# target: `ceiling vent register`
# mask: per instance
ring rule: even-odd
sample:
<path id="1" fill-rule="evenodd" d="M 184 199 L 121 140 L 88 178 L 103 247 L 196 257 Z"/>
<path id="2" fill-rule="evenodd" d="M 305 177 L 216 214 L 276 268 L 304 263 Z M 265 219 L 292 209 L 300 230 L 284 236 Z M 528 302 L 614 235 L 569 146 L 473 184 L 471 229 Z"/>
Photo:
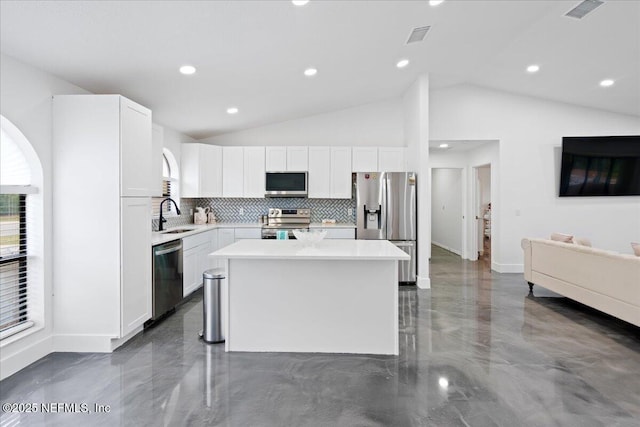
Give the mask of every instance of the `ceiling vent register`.
<path id="1" fill-rule="evenodd" d="M 564 15 L 573 18 L 581 19 L 604 3 L 600 0 L 585 0 L 579 4 L 574 8 Z"/>
<path id="2" fill-rule="evenodd" d="M 429 30 L 430 30 L 431 26 L 424 26 L 422 27 L 418 27 L 413 29 L 409 37 L 406 42 L 406 44 L 409 44 L 423 41 Z"/>

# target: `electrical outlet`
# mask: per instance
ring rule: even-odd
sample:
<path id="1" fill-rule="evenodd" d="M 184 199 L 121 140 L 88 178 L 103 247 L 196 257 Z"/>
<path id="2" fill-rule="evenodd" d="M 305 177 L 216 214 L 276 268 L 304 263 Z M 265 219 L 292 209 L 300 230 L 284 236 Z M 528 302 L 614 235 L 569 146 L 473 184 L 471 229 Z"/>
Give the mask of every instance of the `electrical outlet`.
<path id="1" fill-rule="evenodd" d="M 352 208 L 348 208 L 348 216 L 352 216 L 353 214 L 353 210 Z"/>
<path id="2" fill-rule="evenodd" d="M 244 215 L 244 210 L 241 206 L 239 209 L 239 215 Z"/>

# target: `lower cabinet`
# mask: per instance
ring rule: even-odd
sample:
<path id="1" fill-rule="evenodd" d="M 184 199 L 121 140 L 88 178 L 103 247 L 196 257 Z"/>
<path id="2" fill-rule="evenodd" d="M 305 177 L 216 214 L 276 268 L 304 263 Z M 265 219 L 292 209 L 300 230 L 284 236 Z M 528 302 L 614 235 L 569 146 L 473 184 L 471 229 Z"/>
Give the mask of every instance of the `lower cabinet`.
<path id="1" fill-rule="evenodd" d="M 220 228 L 185 237 L 182 239 L 183 245 L 183 297 L 187 296 L 199 288 L 203 282 L 203 272 L 212 268 L 223 267 L 223 262 L 209 257 L 209 254 L 221 248 L 229 245 L 240 239 L 259 239 L 261 236 L 261 228 Z"/>
<path id="2" fill-rule="evenodd" d="M 328 239 L 355 239 L 355 228 L 314 228 L 314 229 L 327 231 L 325 238 Z"/>

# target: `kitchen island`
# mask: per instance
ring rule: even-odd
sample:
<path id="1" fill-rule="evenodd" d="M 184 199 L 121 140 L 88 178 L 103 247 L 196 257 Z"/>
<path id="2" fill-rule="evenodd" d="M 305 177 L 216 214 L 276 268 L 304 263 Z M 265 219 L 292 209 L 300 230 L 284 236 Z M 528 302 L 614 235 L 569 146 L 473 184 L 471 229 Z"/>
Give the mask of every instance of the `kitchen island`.
<path id="1" fill-rule="evenodd" d="M 242 240 L 212 253 L 211 256 L 225 260 L 228 281 L 223 293 L 223 324 L 226 351 L 283 352 L 319 352 L 375 354 L 398 354 L 398 261 L 409 259 L 408 255 L 389 242 L 382 240 L 324 240 L 310 247 L 296 240 Z"/>

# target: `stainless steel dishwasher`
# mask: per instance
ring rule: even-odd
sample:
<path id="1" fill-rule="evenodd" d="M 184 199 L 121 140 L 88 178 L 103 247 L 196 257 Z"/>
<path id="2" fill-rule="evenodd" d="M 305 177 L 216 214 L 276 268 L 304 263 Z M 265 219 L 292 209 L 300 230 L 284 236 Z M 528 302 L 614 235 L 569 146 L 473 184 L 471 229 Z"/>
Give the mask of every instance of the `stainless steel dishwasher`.
<path id="1" fill-rule="evenodd" d="M 183 299 L 183 272 L 182 249 L 182 241 L 178 240 L 159 245 L 153 246 L 153 303 L 152 320 L 156 320 L 177 305 Z"/>

